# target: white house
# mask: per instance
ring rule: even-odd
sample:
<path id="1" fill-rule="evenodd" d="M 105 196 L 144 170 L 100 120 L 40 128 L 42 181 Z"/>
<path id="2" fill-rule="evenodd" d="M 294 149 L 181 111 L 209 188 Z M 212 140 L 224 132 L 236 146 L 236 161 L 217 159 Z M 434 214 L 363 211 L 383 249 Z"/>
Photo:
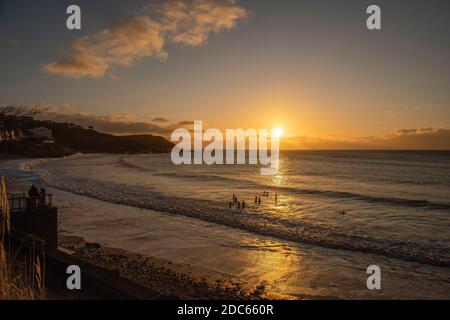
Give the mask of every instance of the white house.
<path id="1" fill-rule="evenodd" d="M 28 130 L 34 137 L 39 138 L 45 138 L 52 139 L 52 130 L 44 127 L 36 127 L 38 128 L 33 128 Z"/>

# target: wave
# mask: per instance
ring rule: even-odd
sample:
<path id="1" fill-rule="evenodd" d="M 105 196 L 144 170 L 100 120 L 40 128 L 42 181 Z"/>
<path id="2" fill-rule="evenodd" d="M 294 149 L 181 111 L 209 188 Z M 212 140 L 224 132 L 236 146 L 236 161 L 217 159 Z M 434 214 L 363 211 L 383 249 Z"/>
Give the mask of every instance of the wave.
<path id="1" fill-rule="evenodd" d="M 444 202 L 430 202 L 425 199 L 421 200 L 400 198 L 392 197 L 381 197 L 342 191 L 317 190 L 313 189 L 303 189 L 287 187 L 280 187 L 275 189 L 280 189 L 294 193 L 303 194 L 309 194 L 330 197 L 360 200 L 373 203 L 381 203 L 402 206 L 418 207 L 432 209 L 450 209 L 450 203 Z"/>
<path id="2" fill-rule="evenodd" d="M 325 190 L 280 186 L 269 186 L 260 184 L 250 180 L 229 178 L 217 175 L 185 174 L 169 173 L 154 174 L 156 175 L 182 179 L 190 179 L 198 181 L 216 181 L 219 179 L 222 181 L 232 182 L 236 184 L 243 185 L 241 184 L 251 185 L 262 190 L 267 190 L 280 193 L 285 192 L 302 195 L 315 195 L 328 198 L 332 197 L 337 198 L 350 199 L 364 201 L 374 203 L 380 203 L 401 206 L 418 207 L 432 209 L 450 209 L 450 203 L 444 202 L 432 202 L 425 199 L 420 200 L 391 197 L 386 197 L 374 196 L 362 194 L 343 191 Z"/>
<path id="3" fill-rule="evenodd" d="M 293 221 L 251 210 L 242 211 L 224 208 L 224 204 L 216 201 L 176 197 L 170 197 L 158 192 L 148 191 L 144 194 L 138 188 L 134 189 L 128 185 L 123 185 L 83 179 L 72 179 L 68 181 L 60 181 L 45 170 L 34 170 L 31 166 L 27 166 L 35 173 L 39 175 L 46 183 L 55 188 L 96 199 L 113 203 L 189 217 L 244 230 L 261 235 L 294 242 L 311 244 L 328 248 L 383 255 L 389 257 L 438 266 L 450 267 L 450 249 L 447 244 L 438 242 L 418 241 L 410 241 L 378 238 L 373 236 L 355 233 L 345 233 L 336 228 L 303 221 Z"/>
<path id="4" fill-rule="evenodd" d="M 328 198 L 332 197 L 336 198 L 349 199 L 369 202 L 372 203 L 379 203 L 400 206 L 404 206 L 422 208 L 444 210 L 450 209 L 450 203 L 444 202 L 432 202 L 425 199 L 420 200 L 392 197 L 382 197 L 342 191 L 310 189 L 291 187 L 283 187 L 262 185 L 250 180 L 229 178 L 217 175 L 185 174 L 171 173 L 162 173 L 153 175 L 157 176 L 161 176 L 178 179 L 189 179 L 197 181 L 212 182 L 220 180 L 221 181 L 231 182 L 242 186 L 243 184 L 266 191 L 270 191 L 280 193 L 286 192 L 301 195 L 314 195 Z"/>
<path id="5" fill-rule="evenodd" d="M 450 210 L 450 203 L 446 202 L 432 202 L 425 199 L 411 199 L 392 197 L 383 197 L 357 193 L 342 191 L 328 190 L 310 189 L 294 187 L 280 186 L 269 186 L 258 183 L 252 180 L 244 179 L 241 177 L 238 178 L 226 177 L 214 174 L 206 174 L 170 173 L 156 173 L 153 175 L 177 179 L 187 179 L 196 181 L 211 182 L 215 182 L 219 181 L 232 183 L 234 185 L 238 185 L 242 186 L 244 184 L 247 186 L 280 193 L 285 192 L 302 195 L 314 195 L 328 198 L 330 197 L 363 201 L 374 203 L 379 203 L 400 206 L 416 207 L 420 208 L 444 210 Z M 150 172 L 154 171 L 146 167 L 131 163 L 123 158 L 119 158 L 120 165 L 129 168 Z"/>
<path id="6" fill-rule="evenodd" d="M 138 166 L 140 165 L 133 164 L 125 160 L 125 158 L 121 157 L 118 160 L 118 164 L 126 168 L 136 169 L 142 171 L 151 171 L 150 169 L 143 166 Z"/>

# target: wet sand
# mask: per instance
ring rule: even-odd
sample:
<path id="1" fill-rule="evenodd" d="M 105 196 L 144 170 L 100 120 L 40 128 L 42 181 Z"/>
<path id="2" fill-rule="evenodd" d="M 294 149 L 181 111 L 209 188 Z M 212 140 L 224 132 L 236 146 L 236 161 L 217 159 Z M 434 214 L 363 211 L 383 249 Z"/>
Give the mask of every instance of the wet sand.
<path id="1" fill-rule="evenodd" d="M 209 287 L 216 288 L 216 278 L 230 280 L 225 286 L 222 281 L 218 288 L 231 287 L 238 281 L 245 292 L 235 297 L 250 295 L 259 286 L 266 283 L 267 292 L 303 299 L 322 299 L 332 297 L 344 299 L 427 299 L 448 297 L 449 289 L 448 283 L 449 275 L 448 269 L 388 258 L 384 256 L 332 249 L 286 241 L 254 234 L 245 231 L 181 216 L 116 204 L 49 187 L 47 191 L 54 194 L 54 203 L 59 209 L 59 235 L 82 236 L 89 242 L 102 244 L 103 248 L 93 247 L 78 253 L 93 264 L 113 268 L 134 282 L 164 291 L 168 282 L 174 285 L 167 293 L 183 297 L 202 299 L 220 298 L 233 291 L 214 293 Z M 380 265 L 383 270 L 383 289 L 377 292 L 368 290 L 366 284 L 368 265 Z M 22 192 L 33 182 L 41 183 L 35 176 L 13 170 L 9 171 L 10 186 Z M 110 248 L 118 248 L 125 250 L 120 253 Z M 195 291 L 192 287 L 202 287 L 202 291 Z M 208 286 L 202 284 L 202 278 L 206 279 Z M 149 272 L 142 272 L 142 265 Z"/>
<path id="2" fill-rule="evenodd" d="M 153 257 L 130 252 L 120 249 L 100 246 L 99 244 L 86 242 L 83 238 L 74 236 L 60 236 L 61 245 L 78 258 L 97 266 L 118 272 L 122 277 L 146 287 L 165 296 L 173 297 L 175 299 L 200 300 L 249 300 L 272 299 L 288 299 L 292 297 L 287 296 L 268 294 L 264 282 L 255 287 L 244 284 L 237 279 L 217 273 L 211 273 L 211 270 L 206 270 L 186 264 L 181 264 Z"/>

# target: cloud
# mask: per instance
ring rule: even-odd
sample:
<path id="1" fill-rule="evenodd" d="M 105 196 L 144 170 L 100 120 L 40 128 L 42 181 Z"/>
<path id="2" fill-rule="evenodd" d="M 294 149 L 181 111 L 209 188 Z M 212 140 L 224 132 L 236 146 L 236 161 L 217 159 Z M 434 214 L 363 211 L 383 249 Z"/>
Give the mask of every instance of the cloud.
<path id="1" fill-rule="evenodd" d="M 342 150 L 348 149 L 385 150 L 450 150 L 450 128 L 443 128 L 422 127 L 422 128 L 403 129 L 381 136 L 369 136 L 354 138 L 339 137 L 334 134 L 325 137 L 295 136 L 283 137 L 281 141 L 281 149 Z M 193 121 L 187 120 L 176 122 L 171 122 L 162 117 L 149 118 L 149 122 L 141 121 L 142 117 L 131 113 L 117 113 L 106 115 L 99 115 L 83 112 L 68 103 L 59 107 L 52 107 L 46 112 L 35 117 L 41 120 L 50 120 L 58 122 L 74 123 L 85 127 L 93 126 L 96 131 L 120 135 L 129 134 L 154 134 L 169 137 L 173 131 L 179 128 L 193 129 Z"/>
<path id="2" fill-rule="evenodd" d="M 43 70 L 49 73 L 56 74 L 60 74 L 70 78 L 78 78 L 83 77 L 102 78 L 111 66 L 130 66 L 142 58 L 152 56 L 161 59 L 165 59 L 167 55 L 163 48 L 165 41 L 160 24 L 147 17 L 136 17 L 126 23 L 110 28 L 104 30 L 90 37 L 86 36 L 78 39 L 72 44 L 72 57 L 66 60 L 47 64 L 43 66 Z"/>
<path id="3" fill-rule="evenodd" d="M 77 78 L 88 77 L 97 79 L 109 74 L 111 68 L 117 66 L 130 67 L 143 58 L 152 57 L 162 60 L 167 59 L 168 55 L 166 48 L 167 43 L 182 44 L 190 46 L 198 46 L 206 42 L 210 33 L 215 33 L 234 28 L 240 20 L 244 19 L 249 15 L 245 9 L 234 5 L 234 1 L 222 1 L 194 0 L 189 2 L 185 1 L 167 1 L 159 6 L 152 6 L 142 10 L 141 14 L 124 23 L 104 29 L 94 35 L 81 37 L 73 42 L 70 48 L 70 55 L 67 59 L 43 65 L 41 69 L 47 73 L 60 75 L 70 78 Z M 147 10 L 151 8 L 150 13 L 143 15 Z"/>
<path id="4" fill-rule="evenodd" d="M 398 130 L 396 134 L 392 135 L 395 137 L 396 136 L 413 135 L 427 133 L 432 133 L 436 130 L 431 127 L 427 127 L 427 128 L 406 129 Z"/>
<path id="5" fill-rule="evenodd" d="M 165 118 L 160 117 L 152 119 L 153 122 L 162 123 L 166 123 L 169 121 Z"/>
<path id="6" fill-rule="evenodd" d="M 442 128 L 434 128 L 429 127 L 425 128 L 403 129 L 391 134 L 387 134 L 383 136 L 374 136 L 355 138 L 351 139 L 334 137 L 328 138 L 297 136 L 283 139 L 282 143 L 282 147 L 288 149 L 325 149 L 329 150 L 350 149 L 360 149 L 413 150 L 450 150 L 450 129 Z"/>
<path id="7" fill-rule="evenodd" d="M 194 125 L 194 121 L 189 121 L 189 120 L 187 121 L 181 121 L 177 123 L 177 125 L 182 126 L 192 126 Z"/>
<path id="8" fill-rule="evenodd" d="M 136 120 L 143 117 L 138 117 L 134 114 L 130 113 L 117 113 L 106 115 L 97 115 L 90 113 L 82 112 L 75 107 L 68 104 L 58 107 L 53 107 L 43 114 L 39 114 L 36 118 L 42 120 L 49 120 L 62 123 L 74 123 L 86 127 L 93 126 L 96 131 L 120 135 L 129 134 L 151 134 L 162 135 L 168 137 L 175 130 L 183 126 L 176 123 L 172 123 L 168 121 L 159 123 L 154 123 Z M 157 119 L 165 119 L 159 117 Z"/>
<path id="9" fill-rule="evenodd" d="M 375 139 L 376 143 L 384 145 L 391 149 L 410 149 L 414 150 L 431 149 L 450 150 L 450 129 L 440 128 L 439 129 L 428 127 L 429 128 L 407 129 L 399 130 L 396 134 L 387 136 L 385 138 Z"/>
<path id="10" fill-rule="evenodd" d="M 11 38 L 1 35 L 0 36 L 0 44 L 2 43 L 6 44 L 15 45 L 20 45 L 22 42 L 16 39 Z"/>
<path id="11" fill-rule="evenodd" d="M 202 0 L 194 0 L 191 4 L 181 1 L 170 1 L 165 3 L 160 11 L 162 15 L 162 20 L 165 30 L 169 32 L 172 42 L 192 46 L 198 46 L 206 42 L 210 33 L 217 33 L 222 30 L 226 30 L 234 28 L 239 20 L 247 18 L 248 14 L 245 8 L 234 6 L 232 1 L 222 2 Z"/>

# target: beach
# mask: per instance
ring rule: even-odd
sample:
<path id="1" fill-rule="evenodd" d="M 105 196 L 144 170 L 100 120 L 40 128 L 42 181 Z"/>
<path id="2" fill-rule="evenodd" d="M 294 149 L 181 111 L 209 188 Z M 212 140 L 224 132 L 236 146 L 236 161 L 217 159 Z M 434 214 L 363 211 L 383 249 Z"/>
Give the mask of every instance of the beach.
<path id="1" fill-rule="evenodd" d="M 98 244 L 86 243 L 81 237 L 76 243 L 81 247 L 69 251 L 76 258 L 102 268 L 118 272 L 122 277 L 147 288 L 166 298 L 189 300 L 250 300 L 273 299 L 288 299 L 293 297 L 267 294 L 264 284 L 253 288 L 242 283 L 236 278 L 213 272 L 186 264 L 181 264 L 145 255 L 136 254 L 122 249 L 103 247 Z M 67 247 L 68 245 L 63 236 L 61 247 Z M 71 242 L 70 247 L 75 243 Z"/>
<path id="2" fill-rule="evenodd" d="M 2 170 L 7 177 L 11 190 L 18 192 L 33 182 L 46 187 L 54 195 L 54 203 L 59 209 L 59 238 L 76 236 L 99 245 L 73 253 L 94 265 L 113 267 L 127 278 L 155 289 L 164 288 L 163 283 L 170 284 L 166 293 L 185 298 L 203 299 L 207 296 L 223 298 L 232 293 L 239 299 L 278 297 L 290 299 L 309 299 L 330 298 L 337 299 L 448 298 L 450 291 L 448 266 L 438 266 L 447 262 L 448 223 L 439 207 L 446 204 L 445 191 L 434 193 L 434 199 L 427 196 L 429 204 L 418 201 L 425 196 L 405 196 L 406 189 L 413 190 L 411 186 L 398 187 L 398 197 L 389 197 L 374 193 L 373 185 L 357 196 L 348 195 L 350 188 L 341 186 L 332 190 L 322 190 L 297 184 L 295 190 L 311 190 L 300 195 L 293 192 L 291 183 L 295 177 L 286 172 L 263 184 L 244 170 L 238 174 L 241 180 L 238 184 L 223 172 L 204 171 L 200 174 L 196 172 L 178 172 L 160 166 L 165 155 L 131 156 L 80 155 L 66 159 L 14 160 L 2 163 Z M 370 292 L 366 286 L 368 265 L 381 265 L 383 272 L 383 290 Z M 280 203 L 276 207 L 272 198 L 264 199 L 261 208 L 252 208 L 254 195 L 264 190 L 280 192 Z M 232 193 L 245 200 L 250 206 L 244 211 L 232 210 L 226 214 Z M 407 212 L 410 218 L 416 216 L 422 225 L 403 223 L 401 232 L 392 232 L 391 224 L 405 216 Z M 391 166 L 398 165 L 400 160 L 416 167 L 418 158 L 402 155 L 403 159 L 396 158 Z M 288 238 L 291 231 L 302 227 L 297 238 Z M 384 184 L 385 192 L 391 193 L 395 185 Z M 304 182 L 314 183 L 304 171 Z M 338 213 L 342 207 L 349 212 L 344 216 Z M 324 176 L 315 176 L 314 179 L 323 182 Z M 330 200 L 318 193 L 326 191 Z M 303 208 L 300 222 L 298 209 Z M 380 253 L 369 251 L 378 247 Z M 314 209 L 321 211 L 322 215 L 315 214 Z M 435 174 L 437 181 L 440 174 L 438 170 Z M 445 166 L 445 162 L 433 166 Z M 435 176 L 428 171 L 429 178 Z M 329 181 L 323 186 L 330 187 Z M 316 242 L 301 241 L 312 239 Z"/>

